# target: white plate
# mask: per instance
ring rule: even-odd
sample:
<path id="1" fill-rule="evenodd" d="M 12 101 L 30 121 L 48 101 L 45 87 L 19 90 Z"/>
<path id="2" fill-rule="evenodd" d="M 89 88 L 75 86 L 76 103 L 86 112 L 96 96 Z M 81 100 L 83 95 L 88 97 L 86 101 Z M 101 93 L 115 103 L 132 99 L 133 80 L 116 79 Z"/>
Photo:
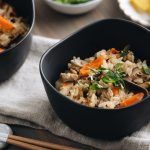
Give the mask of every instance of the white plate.
<path id="1" fill-rule="evenodd" d="M 121 8 L 125 15 L 126 15 L 134 21 L 138 22 L 143 25 L 149 27 L 150 27 L 150 15 L 146 13 L 142 12 L 140 12 L 136 11 L 130 2 L 130 0 L 118 0 L 119 6 Z"/>

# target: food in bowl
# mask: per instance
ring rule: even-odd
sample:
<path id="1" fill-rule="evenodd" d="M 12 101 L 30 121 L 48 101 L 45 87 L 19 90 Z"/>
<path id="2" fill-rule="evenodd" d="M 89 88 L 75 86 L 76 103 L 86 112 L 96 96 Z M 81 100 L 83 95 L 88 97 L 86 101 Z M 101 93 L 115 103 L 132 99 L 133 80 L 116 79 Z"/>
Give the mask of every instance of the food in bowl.
<path id="1" fill-rule="evenodd" d="M 79 4 L 89 2 L 91 0 L 53 0 L 56 2 L 66 4 Z"/>
<path id="2" fill-rule="evenodd" d="M 147 60 L 147 64 L 149 64 L 149 47 L 150 31 L 147 29 L 137 24 L 130 21 L 118 19 L 107 19 L 105 20 L 101 20 L 86 27 L 65 39 L 60 42 L 53 47 L 47 50 L 41 59 L 40 64 L 40 71 L 43 84 L 49 100 L 53 109 L 61 120 L 72 129 L 82 134 L 96 138 L 100 138 L 111 139 L 120 138 L 131 135 L 135 131 L 139 130 L 150 121 L 150 96 L 146 96 L 147 94 L 138 86 L 134 85 L 129 85 L 129 89 L 134 92 L 134 91 L 141 92 L 145 93 L 145 96 L 143 100 L 136 104 L 122 109 L 104 109 L 92 107 L 87 107 L 84 105 L 75 102 L 66 96 L 60 93 L 55 87 L 55 83 L 59 78 L 60 73 L 65 71 L 68 63 L 69 63 L 73 56 L 79 56 L 82 60 L 91 56 L 95 54 L 99 50 L 103 48 L 108 49 L 114 47 L 119 49 L 123 49 L 123 45 L 131 44 L 130 50 L 134 51 L 134 55 L 142 60 Z"/>
<path id="3" fill-rule="evenodd" d="M 78 57 L 74 57 L 68 64 L 68 68 L 65 72 L 60 74 L 60 78 L 56 82 L 56 87 L 59 92 L 68 97 L 74 101 L 81 104 L 92 107 L 97 107 L 110 109 L 126 107 L 134 104 L 142 100 L 144 96 L 144 93 L 137 93 L 133 92 L 126 88 L 124 80 L 125 79 L 129 80 L 143 87 L 148 89 L 150 86 L 150 69 L 147 64 L 145 59 L 143 62 L 139 59 L 135 59 L 134 52 L 130 51 L 128 47 L 126 47 L 120 51 L 113 48 L 106 50 L 104 49 L 98 52 L 93 56 L 89 58 L 83 60 Z"/>
<path id="4" fill-rule="evenodd" d="M 28 30 L 28 26 L 24 19 L 22 17 L 18 16 L 17 15 L 15 10 L 10 4 L 3 2 L 1 2 L 0 5 L 0 52 L 4 51 L 6 49 L 12 45 L 14 44 L 14 40 L 15 40 L 19 37 L 23 36 Z"/>
<path id="5" fill-rule="evenodd" d="M 141 11 L 145 12 L 150 13 L 150 0 L 130 0 L 131 4 L 133 5 L 135 9 Z"/>

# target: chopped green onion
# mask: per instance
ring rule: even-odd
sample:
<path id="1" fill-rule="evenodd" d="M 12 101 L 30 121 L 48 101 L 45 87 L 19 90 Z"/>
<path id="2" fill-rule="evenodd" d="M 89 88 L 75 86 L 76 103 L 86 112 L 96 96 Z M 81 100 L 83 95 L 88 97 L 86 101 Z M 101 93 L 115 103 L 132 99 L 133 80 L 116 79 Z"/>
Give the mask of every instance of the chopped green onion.
<path id="1" fill-rule="evenodd" d="M 117 63 L 114 67 L 115 70 L 118 71 L 122 71 L 122 67 L 123 63 Z"/>
<path id="2" fill-rule="evenodd" d="M 90 86 L 90 89 L 93 90 L 105 89 L 104 88 L 106 87 L 104 87 L 99 84 L 95 82 L 96 83 L 92 83 Z"/>
<path id="3" fill-rule="evenodd" d="M 114 71 L 115 72 L 111 71 L 108 71 L 102 79 L 103 82 L 107 84 L 110 83 L 114 84 L 112 85 L 119 87 L 117 86 L 121 86 L 121 88 L 124 84 L 124 82 L 123 78 L 124 78 L 126 74 L 124 72 Z"/>
<path id="4" fill-rule="evenodd" d="M 143 62 L 143 67 L 144 73 L 150 75 L 150 66 L 149 68 L 145 60 L 144 62 Z"/>
<path id="5" fill-rule="evenodd" d="M 107 84 L 110 83 L 115 83 L 115 80 L 111 78 L 108 76 L 104 76 L 102 79 L 103 82 Z"/>
<path id="6" fill-rule="evenodd" d="M 130 45 L 126 45 L 122 51 L 120 52 L 120 56 L 123 57 L 127 56 L 129 52 Z"/>

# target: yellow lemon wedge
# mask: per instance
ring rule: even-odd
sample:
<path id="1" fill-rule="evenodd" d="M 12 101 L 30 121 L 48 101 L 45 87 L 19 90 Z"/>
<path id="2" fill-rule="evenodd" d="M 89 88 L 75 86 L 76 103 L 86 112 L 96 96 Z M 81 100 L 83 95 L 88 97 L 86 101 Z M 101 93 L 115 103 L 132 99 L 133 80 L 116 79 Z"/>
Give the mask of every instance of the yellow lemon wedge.
<path id="1" fill-rule="evenodd" d="M 141 10 L 145 12 L 150 13 L 150 0 L 130 0 L 131 3 L 136 10 Z"/>

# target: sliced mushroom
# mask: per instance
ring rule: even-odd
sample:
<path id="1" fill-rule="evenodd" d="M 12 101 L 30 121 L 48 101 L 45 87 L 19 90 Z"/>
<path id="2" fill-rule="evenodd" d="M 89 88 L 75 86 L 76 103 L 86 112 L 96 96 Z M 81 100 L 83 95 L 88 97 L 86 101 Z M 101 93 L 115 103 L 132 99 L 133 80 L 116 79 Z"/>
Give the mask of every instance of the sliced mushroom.
<path id="1" fill-rule="evenodd" d="M 60 76 L 63 82 L 74 81 L 76 81 L 78 79 L 78 75 L 77 74 L 69 73 L 61 73 L 61 75 Z"/>
<path id="2" fill-rule="evenodd" d="M 132 76 L 133 77 L 142 76 L 143 74 L 141 70 L 142 69 L 140 69 L 137 67 L 133 69 L 131 77 Z"/>
<path id="3" fill-rule="evenodd" d="M 144 75 L 142 76 L 145 82 L 146 81 L 150 81 L 150 75 L 146 74 L 142 74 Z"/>
<path id="4" fill-rule="evenodd" d="M 134 62 L 134 57 L 133 52 L 129 52 L 126 57 L 126 59 L 132 62 Z"/>
<path id="5" fill-rule="evenodd" d="M 82 66 L 86 64 L 86 61 L 82 60 L 78 57 L 79 58 L 73 57 L 73 60 L 71 60 L 71 63 L 78 67 L 84 67 Z"/>
<path id="6" fill-rule="evenodd" d="M 143 83 L 143 79 L 141 78 L 137 78 L 132 81 L 138 84 L 142 84 Z"/>

